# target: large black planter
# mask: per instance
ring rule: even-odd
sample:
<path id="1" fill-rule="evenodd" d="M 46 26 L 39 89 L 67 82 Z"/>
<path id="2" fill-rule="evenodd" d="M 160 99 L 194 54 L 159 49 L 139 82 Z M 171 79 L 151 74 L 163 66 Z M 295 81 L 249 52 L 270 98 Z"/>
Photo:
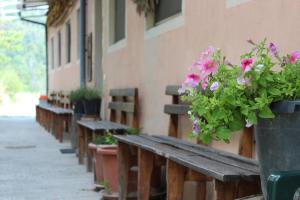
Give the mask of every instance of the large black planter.
<path id="1" fill-rule="evenodd" d="M 74 104 L 74 113 L 77 114 L 83 114 L 84 112 L 84 108 L 83 101 L 79 100 L 80 101 L 76 101 Z"/>
<path id="2" fill-rule="evenodd" d="M 274 119 L 259 119 L 257 126 L 255 128 L 255 134 L 257 146 L 258 160 L 259 158 L 261 177 L 262 185 L 262 189 L 266 200 L 267 198 L 267 180 L 271 173 L 279 171 L 283 171 L 298 170 L 300 169 L 300 101 L 281 101 L 283 102 L 274 103 L 272 106 L 272 110 L 275 112 L 276 116 Z"/>
<path id="3" fill-rule="evenodd" d="M 101 103 L 101 99 L 94 99 L 90 100 L 85 100 L 83 101 L 84 109 L 84 114 L 89 115 L 99 115 L 100 113 Z"/>

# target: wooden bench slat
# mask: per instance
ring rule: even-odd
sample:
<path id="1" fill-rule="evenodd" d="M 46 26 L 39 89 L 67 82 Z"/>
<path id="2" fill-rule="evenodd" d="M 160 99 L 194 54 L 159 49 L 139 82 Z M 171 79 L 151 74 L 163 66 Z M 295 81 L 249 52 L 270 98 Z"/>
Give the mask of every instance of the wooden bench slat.
<path id="1" fill-rule="evenodd" d="M 125 88 L 123 89 L 111 89 L 110 92 L 110 96 L 119 97 L 133 97 L 137 95 L 137 89 L 135 88 Z"/>
<path id="2" fill-rule="evenodd" d="M 179 96 L 179 95 L 178 91 L 181 86 L 179 85 L 170 85 L 166 87 L 166 91 L 165 94 L 168 95 L 175 96 Z"/>
<path id="3" fill-rule="evenodd" d="M 163 143 L 176 147 L 195 153 L 209 158 L 214 157 L 212 158 L 221 162 L 228 163 L 231 165 L 242 168 L 254 171 L 255 172 L 259 170 L 258 162 L 252 159 L 247 158 L 236 154 L 215 149 L 202 145 L 198 144 L 194 144 L 190 142 L 171 137 L 158 135 L 154 135 L 152 136 L 148 136 L 146 137 L 152 138 L 157 141 Z"/>
<path id="4" fill-rule="evenodd" d="M 189 105 L 181 104 L 168 104 L 164 106 L 164 111 L 166 114 L 170 114 L 183 115 L 187 114 L 187 113 L 189 109 Z"/>
<path id="5" fill-rule="evenodd" d="M 108 107 L 113 110 L 115 110 L 127 112 L 133 113 L 135 110 L 135 104 L 131 102 L 110 102 Z"/>
<path id="6" fill-rule="evenodd" d="M 107 130 L 114 131 L 121 130 L 125 130 L 129 128 L 128 126 L 121 124 L 109 121 L 100 121 L 84 120 L 80 120 L 76 122 L 82 126 L 94 131 L 102 131 Z"/>
<path id="7" fill-rule="evenodd" d="M 74 112 L 70 109 L 68 109 L 56 107 L 52 105 L 48 104 L 38 104 L 37 106 L 42 109 L 47 110 L 56 114 L 71 114 Z"/>
<path id="8" fill-rule="evenodd" d="M 251 172 L 253 171 L 235 167 L 212 159 L 214 158 L 209 159 L 200 155 L 194 154 L 196 153 L 191 152 L 168 145 L 166 145 L 146 139 L 140 136 L 115 136 L 119 141 L 123 142 L 140 147 L 141 148 L 147 150 L 164 157 L 179 163 L 196 171 L 213 177 L 219 180 L 223 181 L 227 181 L 243 179 L 247 179 L 251 180 L 259 177 L 259 172 Z"/>

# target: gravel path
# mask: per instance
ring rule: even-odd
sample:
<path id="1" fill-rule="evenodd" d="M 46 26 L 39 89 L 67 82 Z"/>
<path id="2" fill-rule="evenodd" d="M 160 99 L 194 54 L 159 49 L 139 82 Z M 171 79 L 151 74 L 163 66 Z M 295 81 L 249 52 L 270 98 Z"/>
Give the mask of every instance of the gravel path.
<path id="1" fill-rule="evenodd" d="M 73 154 L 61 154 L 59 149 L 67 148 L 71 147 L 69 143 L 60 144 L 55 140 L 53 136 L 45 131 L 35 122 L 33 118 L 0 118 L 0 200 L 96 200 L 100 199 L 100 195 L 93 191 L 93 177 L 92 173 L 87 173 L 84 166 L 78 164 L 77 157 Z"/>

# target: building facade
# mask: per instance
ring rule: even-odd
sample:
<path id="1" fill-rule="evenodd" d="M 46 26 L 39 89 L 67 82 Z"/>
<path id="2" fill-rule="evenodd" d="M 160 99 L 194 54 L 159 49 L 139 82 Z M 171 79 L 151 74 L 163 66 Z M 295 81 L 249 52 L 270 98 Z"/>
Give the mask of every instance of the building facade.
<path id="1" fill-rule="evenodd" d="M 132 0 L 86 0 L 86 33 L 85 37 L 86 45 L 86 66 L 85 73 L 87 87 L 96 87 L 102 89 L 104 103 L 102 117 L 108 119 L 107 101 L 109 103 L 109 90 L 113 88 L 119 88 L 138 87 L 140 104 L 139 110 L 141 126 L 144 132 L 156 134 L 167 134 L 169 118 L 163 111 L 163 105 L 171 102 L 171 98 L 165 95 L 165 89 L 167 85 L 180 84 L 184 79 L 187 72 L 187 67 L 198 57 L 199 53 L 211 45 L 222 49 L 229 60 L 234 63 L 238 62 L 239 56 L 247 49 L 251 48 L 246 40 L 260 41 L 265 38 L 276 43 L 282 52 L 287 52 L 299 48 L 300 40 L 298 36 L 300 32 L 300 24 L 296 23 L 300 18 L 298 11 L 300 7 L 300 2 L 292 0 L 160 0 L 158 4 L 154 4 L 156 11 L 145 16 L 137 12 L 137 4 Z M 68 91 L 80 87 L 80 26 L 80 1 L 73 0 L 70 4 L 64 16 L 58 23 L 48 26 L 49 66 L 49 91 Z M 222 142 L 214 142 L 212 146 L 234 152 L 238 151 L 239 133 L 236 133 L 230 145 Z M 180 121 L 182 137 L 186 138 L 187 134 L 191 128 L 191 122 L 184 116 Z"/>

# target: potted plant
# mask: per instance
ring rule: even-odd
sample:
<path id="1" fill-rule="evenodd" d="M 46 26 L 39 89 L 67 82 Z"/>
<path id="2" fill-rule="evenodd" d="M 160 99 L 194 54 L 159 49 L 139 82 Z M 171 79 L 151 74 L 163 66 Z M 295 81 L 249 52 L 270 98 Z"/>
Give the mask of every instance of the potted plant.
<path id="1" fill-rule="evenodd" d="M 74 106 L 74 112 L 77 113 L 89 115 L 98 115 L 100 114 L 101 100 L 101 96 L 99 91 L 94 89 L 86 88 L 80 88 L 70 92 L 70 100 L 73 104 Z"/>
<path id="2" fill-rule="evenodd" d="M 103 188 L 107 187 L 103 183 L 103 181 L 106 181 L 107 185 L 110 189 L 110 190 L 113 195 L 109 195 L 108 194 L 109 198 L 113 198 L 118 191 L 119 182 L 118 179 L 118 156 L 117 141 L 110 132 L 105 134 L 105 135 L 97 137 L 96 141 L 93 143 L 97 143 L 96 160 L 95 170 L 96 180 Z M 136 199 L 137 185 L 137 172 L 135 168 L 129 170 L 128 183 L 128 192 L 127 199 Z M 140 133 L 140 129 L 134 128 L 130 128 L 126 130 L 126 135 L 136 135 Z M 133 156 L 131 162 L 136 163 L 137 161 L 135 160 L 136 156 Z"/>
<path id="3" fill-rule="evenodd" d="M 83 100 L 84 110 L 86 115 L 98 115 L 100 114 L 101 100 L 101 96 L 99 91 L 94 89 L 86 88 L 84 91 L 84 102 Z"/>
<path id="4" fill-rule="evenodd" d="M 71 91 L 69 95 L 70 101 L 73 105 L 74 113 L 77 114 L 83 114 L 84 112 L 83 102 L 85 90 L 86 89 L 81 88 Z"/>
<path id="5" fill-rule="evenodd" d="M 202 53 L 199 59 L 195 61 L 189 69 L 190 72 L 178 92 L 183 95 L 182 99 L 191 103 L 190 108 L 188 113 L 193 123 L 193 127 L 191 135 L 200 139 L 205 143 L 209 143 L 212 140 L 223 140 L 229 144 L 232 132 L 255 125 L 255 131 L 258 155 L 261 170 L 262 188 L 266 199 L 266 183 L 268 176 L 274 171 L 300 169 L 300 161 L 299 157 L 300 151 L 300 122 L 299 102 L 300 92 L 300 52 L 294 51 L 285 56 L 280 56 L 278 49 L 273 43 L 266 45 L 266 40 L 257 44 L 250 40 L 253 47 L 250 51 L 241 56 L 241 63 L 236 65 L 231 64 L 221 55 L 221 51 L 212 47 Z"/>
<path id="6" fill-rule="evenodd" d="M 99 187 L 103 187 L 100 183 L 104 181 L 103 168 L 103 162 L 102 155 L 97 153 L 97 149 L 115 149 L 117 148 L 115 140 L 114 140 L 110 134 L 102 136 L 97 136 L 88 146 L 88 152 L 90 155 L 91 160 L 92 158 L 92 163 L 94 170 L 95 184 Z"/>
<path id="7" fill-rule="evenodd" d="M 112 191 L 110 187 L 109 186 L 109 182 L 106 180 L 104 180 L 100 183 L 104 186 L 104 190 L 101 191 L 101 194 L 103 198 L 101 199 L 104 200 L 118 200 L 118 194 L 114 192 L 114 194 Z"/>

